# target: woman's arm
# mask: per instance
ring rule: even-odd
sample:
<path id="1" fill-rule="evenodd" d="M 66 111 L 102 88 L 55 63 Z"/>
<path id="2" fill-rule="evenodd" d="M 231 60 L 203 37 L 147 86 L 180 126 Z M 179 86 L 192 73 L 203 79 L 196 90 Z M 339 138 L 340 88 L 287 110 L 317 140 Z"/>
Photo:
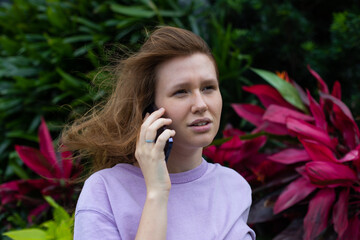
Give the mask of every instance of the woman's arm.
<path id="1" fill-rule="evenodd" d="M 167 223 L 167 206 L 169 193 L 171 186 L 170 179 L 165 160 L 164 149 L 167 140 L 175 135 L 175 131 L 167 129 L 159 136 L 156 142 L 146 142 L 146 140 L 154 140 L 158 129 L 163 126 L 171 124 L 171 119 L 159 118 L 164 114 L 165 110 L 161 108 L 145 118 L 138 138 L 136 149 L 135 156 L 144 176 L 147 190 L 147 195 L 136 237 L 136 240 L 148 239 L 155 239 L 157 240 L 166 239 Z"/>

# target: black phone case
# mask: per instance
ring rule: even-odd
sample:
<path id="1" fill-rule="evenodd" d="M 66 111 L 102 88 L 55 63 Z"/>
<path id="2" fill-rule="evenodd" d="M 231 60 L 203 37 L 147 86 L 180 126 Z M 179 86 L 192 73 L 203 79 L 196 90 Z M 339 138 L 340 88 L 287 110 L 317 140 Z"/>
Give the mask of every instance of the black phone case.
<path id="1" fill-rule="evenodd" d="M 173 142 L 173 138 L 171 136 L 167 141 L 164 148 L 165 160 L 167 163 L 170 154 Z M 151 113 L 158 109 L 155 105 L 156 104 L 150 104 L 148 107 L 147 106 L 143 112 L 143 118 L 145 117 L 146 113 L 152 114 Z M 156 135 L 155 139 L 155 143 L 158 137 L 166 128 L 164 125 L 163 127 L 159 128 Z"/>

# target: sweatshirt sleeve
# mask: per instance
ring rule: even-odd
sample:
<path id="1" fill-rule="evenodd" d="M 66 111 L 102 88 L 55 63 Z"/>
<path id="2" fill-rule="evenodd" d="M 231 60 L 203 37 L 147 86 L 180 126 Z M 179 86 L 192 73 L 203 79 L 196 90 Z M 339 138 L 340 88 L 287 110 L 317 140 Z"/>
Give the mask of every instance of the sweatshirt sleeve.
<path id="1" fill-rule="evenodd" d="M 121 240 L 121 238 L 115 224 L 108 217 L 101 213 L 93 210 L 79 210 L 75 216 L 74 235 L 74 240 L 96 240 L 100 239 L 113 240 Z"/>
<path id="2" fill-rule="evenodd" d="M 74 234 L 74 240 L 96 240 L 100 239 L 115 240 L 121 240 L 121 237 L 117 228 L 111 207 L 108 197 L 107 190 L 101 175 L 99 174 L 93 174 L 85 183 L 78 200 L 75 213 Z"/>
<path id="3" fill-rule="evenodd" d="M 225 239 L 232 239 L 251 240 L 255 240 L 256 238 L 255 232 L 247 225 L 247 220 L 249 213 L 250 205 L 249 208 L 244 212 L 242 214 L 235 223 L 230 230 L 227 235 Z"/>

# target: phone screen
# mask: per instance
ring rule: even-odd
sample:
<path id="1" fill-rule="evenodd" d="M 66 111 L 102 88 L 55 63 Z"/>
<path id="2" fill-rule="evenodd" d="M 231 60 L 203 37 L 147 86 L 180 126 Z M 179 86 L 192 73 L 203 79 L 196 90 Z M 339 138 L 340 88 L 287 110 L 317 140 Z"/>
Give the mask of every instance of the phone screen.
<path id="1" fill-rule="evenodd" d="M 164 148 L 165 160 L 167 163 L 170 154 L 173 142 L 173 138 L 171 136 L 167 141 Z M 158 109 L 154 103 L 153 103 L 146 107 L 143 113 L 143 118 L 144 118 L 146 113 L 152 114 L 151 113 Z M 163 127 L 159 128 L 156 135 L 155 140 L 156 141 L 158 137 L 166 128 L 164 125 Z"/>

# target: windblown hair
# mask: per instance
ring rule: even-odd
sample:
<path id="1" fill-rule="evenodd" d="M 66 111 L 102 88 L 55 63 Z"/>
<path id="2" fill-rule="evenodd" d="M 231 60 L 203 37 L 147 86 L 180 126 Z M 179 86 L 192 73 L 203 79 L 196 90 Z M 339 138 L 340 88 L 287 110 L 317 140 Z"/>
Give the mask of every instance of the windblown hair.
<path id="1" fill-rule="evenodd" d="M 158 66 L 164 62 L 176 57 L 187 56 L 197 53 L 202 53 L 207 55 L 213 61 L 216 71 L 218 71 L 214 58 L 209 48 L 204 40 L 190 31 L 178 28 L 165 26 L 167 27 L 158 27 L 148 38 L 138 52 L 123 60 L 119 60 L 113 71 L 116 82 L 110 95 L 100 107 L 93 107 L 89 113 L 78 119 L 64 129 L 60 140 L 67 150 L 75 152 L 80 159 L 92 159 L 90 173 L 106 168 L 112 167 L 118 163 L 134 163 L 136 160 L 134 155 L 136 146 L 136 142 L 143 119 L 142 113 L 147 106 L 154 101 L 155 97 L 156 75 L 156 70 Z"/>

